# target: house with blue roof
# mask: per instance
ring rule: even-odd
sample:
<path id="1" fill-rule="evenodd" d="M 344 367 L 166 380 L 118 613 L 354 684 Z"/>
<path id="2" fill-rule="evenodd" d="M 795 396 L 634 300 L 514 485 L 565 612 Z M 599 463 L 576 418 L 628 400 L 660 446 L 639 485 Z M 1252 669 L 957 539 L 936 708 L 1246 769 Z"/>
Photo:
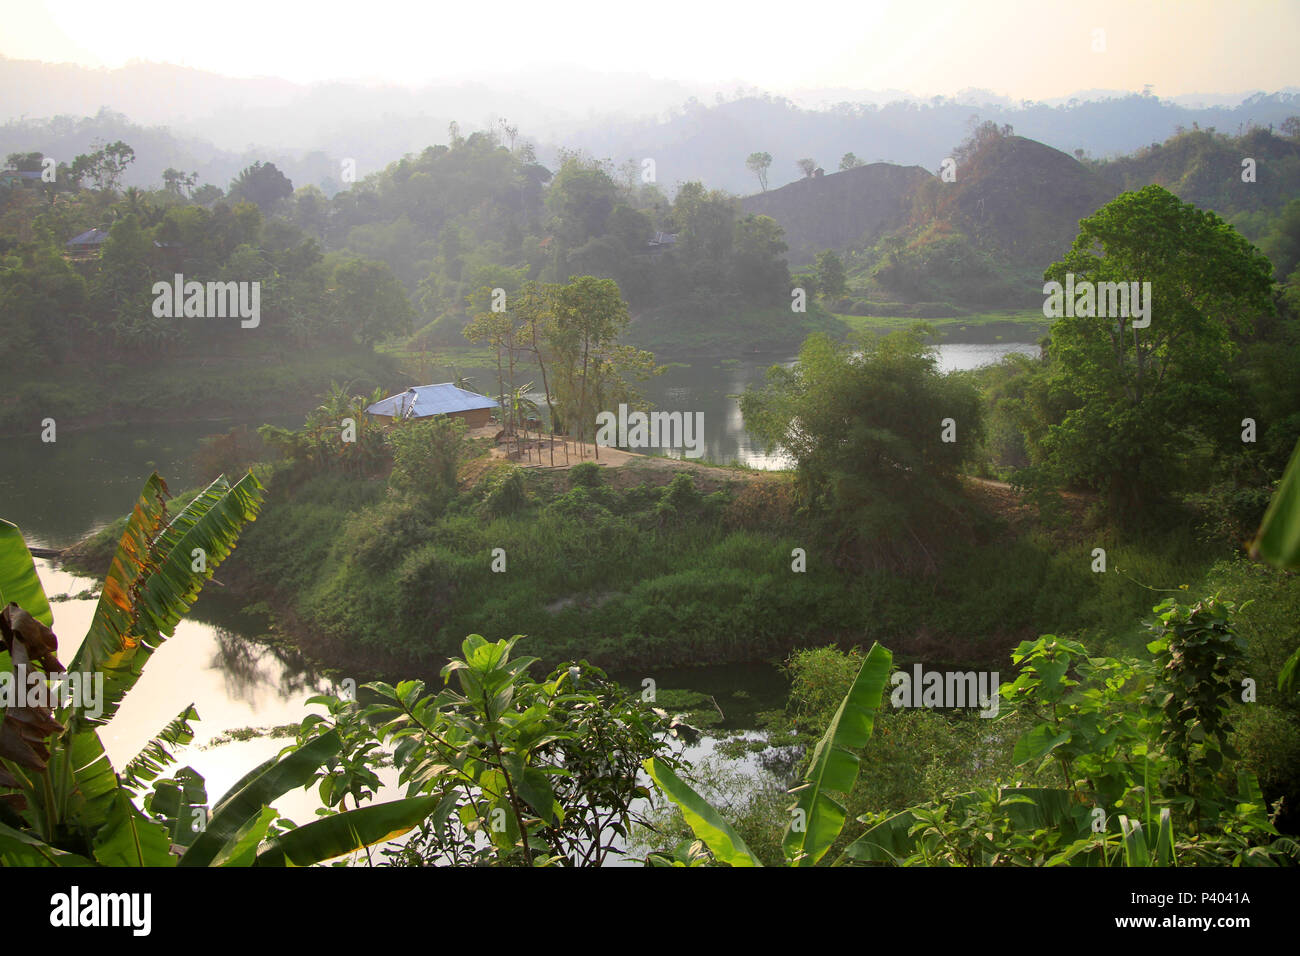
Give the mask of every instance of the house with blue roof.
<path id="1" fill-rule="evenodd" d="M 408 388 L 405 392 L 384 399 L 369 406 L 366 412 L 377 417 L 389 418 L 393 422 L 444 415 L 460 418 L 471 428 L 489 425 L 492 411 L 499 406 L 495 400 L 471 391 L 457 387 L 451 383 L 442 383 Z"/>

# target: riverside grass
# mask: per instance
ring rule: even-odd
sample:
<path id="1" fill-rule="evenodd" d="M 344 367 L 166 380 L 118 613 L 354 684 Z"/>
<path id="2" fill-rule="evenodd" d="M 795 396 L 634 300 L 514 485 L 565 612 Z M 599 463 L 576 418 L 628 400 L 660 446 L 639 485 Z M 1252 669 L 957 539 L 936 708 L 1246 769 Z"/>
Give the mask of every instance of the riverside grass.
<path id="1" fill-rule="evenodd" d="M 607 669 L 780 659 L 794 648 L 879 640 L 909 654 L 963 664 L 1001 662 L 1009 648 L 1050 621 L 1058 633 L 1076 634 L 1100 650 L 1134 648 L 1143 640 L 1139 622 L 1160 597 L 1146 586 L 1199 585 L 1221 552 L 1178 531 L 1106 543 L 1113 573 L 1090 573 L 1092 541 L 1068 543 L 1039 528 L 950 544 L 934 577 L 839 569 L 816 547 L 814 529 L 797 516 L 778 520 L 737 509 L 735 488 L 702 495 L 681 473 L 668 484 L 614 489 L 602 477 L 594 486 L 578 484 L 567 475 L 523 470 L 524 497 L 505 515 L 485 506 L 495 482 L 488 474 L 440 510 L 416 496 L 393 496 L 383 482 L 325 474 L 297 481 L 269 477 L 270 502 L 232 560 L 263 600 L 292 612 L 299 625 L 329 638 L 433 663 L 453 653 L 464 633 L 527 633 L 533 652 L 547 661 L 584 657 Z M 794 548 L 808 551 L 807 572 L 792 571 Z M 505 551 L 505 573 L 492 571 L 494 549 Z"/>

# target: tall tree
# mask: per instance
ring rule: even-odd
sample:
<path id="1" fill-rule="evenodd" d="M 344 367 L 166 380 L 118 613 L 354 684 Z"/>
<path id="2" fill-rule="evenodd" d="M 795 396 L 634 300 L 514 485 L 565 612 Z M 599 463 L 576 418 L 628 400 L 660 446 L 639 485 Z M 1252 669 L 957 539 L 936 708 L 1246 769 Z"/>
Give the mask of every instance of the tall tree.
<path id="1" fill-rule="evenodd" d="M 1080 223 L 1080 232 L 1067 256 L 1047 269 L 1045 279 L 1064 284 L 1071 273 L 1077 298 L 1073 316 L 1059 318 L 1052 326 L 1049 365 L 1053 393 L 1064 396 L 1069 409 L 1043 440 L 1047 469 L 1055 481 L 1091 488 L 1107 495 L 1113 512 L 1130 518 L 1176 486 L 1180 451 L 1206 441 L 1239 448 L 1241 411 L 1236 406 L 1229 370 L 1236 350 L 1233 334 L 1249 332 L 1256 318 L 1272 313 L 1269 260 L 1215 214 L 1183 202 L 1159 185 L 1122 195 Z M 1134 283 L 1150 282 L 1150 314 L 1144 319 L 1103 314 L 1086 300 L 1084 282 Z"/>
<path id="2" fill-rule="evenodd" d="M 754 152 L 746 159 L 746 167 L 757 176 L 762 191 L 767 192 L 768 178 L 767 174 L 772 162 L 772 155 L 766 152 Z"/>
<path id="3" fill-rule="evenodd" d="M 583 276 L 570 278 L 569 283 L 556 290 L 553 299 L 554 321 L 549 339 L 554 352 L 562 364 L 562 373 L 568 384 L 568 400 L 577 407 L 565 417 L 566 428 L 571 434 L 573 421 L 577 423 L 579 441 L 584 443 L 589 424 L 594 423 L 594 410 L 589 414 L 589 401 L 596 390 L 593 383 L 601 367 L 604 350 L 613 345 L 629 320 L 626 304 L 614 280 Z"/>
<path id="4" fill-rule="evenodd" d="M 828 296 L 836 296 L 843 295 L 847 290 L 847 281 L 845 268 L 841 259 L 833 250 L 825 250 L 816 256 L 816 286 L 822 294 Z"/>
<path id="5" fill-rule="evenodd" d="M 228 194 L 232 200 L 244 200 L 255 203 L 262 211 L 267 211 L 274 207 L 276 203 L 291 196 L 294 191 L 292 183 L 274 164 L 258 161 L 245 169 L 232 181 Z"/>

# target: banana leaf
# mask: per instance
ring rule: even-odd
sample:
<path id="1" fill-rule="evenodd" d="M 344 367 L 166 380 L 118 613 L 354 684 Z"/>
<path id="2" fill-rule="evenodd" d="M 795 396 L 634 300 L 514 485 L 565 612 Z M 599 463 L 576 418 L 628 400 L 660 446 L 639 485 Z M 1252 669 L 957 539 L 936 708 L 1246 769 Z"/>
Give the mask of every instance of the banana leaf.
<path id="1" fill-rule="evenodd" d="M 866 745 L 873 731 L 875 714 L 879 707 L 892 664 L 892 653 L 875 642 L 866 657 L 853 684 L 814 751 L 803 785 L 791 791 L 799 795 L 782 844 L 786 857 L 796 866 L 813 866 L 825 855 L 842 829 L 846 815 L 846 809 L 831 793 L 849 793 L 857 780 L 860 762 L 856 752 Z"/>
<path id="2" fill-rule="evenodd" d="M 1300 443 L 1298 443 L 1276 492 L 1266 512 L 1256 537 L 1251 546 L 1251 557 L 1259 557 L 1276 566 L 1291 570 L 1300 569 Z"/>
<path id="3" fill-rule="evenodd" d="M 386 802 L 327 816 L 279 835 L 257 857 L 256 866 L 309 866 L 393 839 L 413 829 L 437 807 L 440 797 L 435 794 Z"/>
<path id="4" fill-rule="evenodd" d="M 265 764 L 214 807 L 208 825 L 184 853 L 180 861 L 181 866 L 210 866 L 227 845 L 238 838 L 241 830 L 275 800 L 291 790 L 309 785 L 314 779 L 317 769 L 342 750 L 342 741 L 336 731 L 331 731 L 312 740 L 285 756 Z"/>
<path id="5" fill-rule="evenodd" d="M 10 522 L 0 519 L 0 609 L 12 602 L 17 604 L 48 627 L 53 627 L 53 618 L 51 609 L 35 568 L 31 554 L 18 527 Z"/>
<path id="6" fill-rule="evenodd" d="M 201 719 L 193 703 L 179 714 L 128 763 L 122 774 L 122 785 L 137 792 L 156 778 L 162 771 L 175 762 L 175 758 L 168 748 L 184 746 L 193 741 L 194 733 L 189 722 Z"/>
<path id="7" fill-rule="evenodd" d="M 206 825 L 208 811 L 206 790 L 204 778 L 190 767 L 183 767 L 171 778 L 155 781 L 152 789 L 144 801 L 144 809 L 156 818 L 166 829 L 173 844 L 182 847 L 191 845 Z"/>
<path id="8" fill-rule="evenodd" d="M 148 818 L 135 807 L 125 790 L 119 790 L 114 799 L 112 808 L 105 823 L 96 836 L 94 844 L 94 856 L 101 865 L 116 867 L 159 867 L 176 866 L 177 858 L 171 853 L 172 843 L 168 830 L 161 824 Z"/>
<path id="9" fill-rule="evenodd" d="M 82 856 L 62 850 L 45 843 L 31 833 L 0 824 L 0 866 L 43 867 L 92 867 L 96 863 Z"/>
<path id="10" fill-rule="evenodd" d="M 742 840 L 727 824 L 713 807 L 676 775 L 668 765 L 651 758 L 642 763 L 644 768 L 659 788 L 681 811 L 685 820 L 697 837 L 708 847 L 718 861 L 736 867 L 754 867 L 762 865 Z"/>
<path id="11" fill-rule="evenodd" d="M 109 722 L 152 654 L 173 631 L 217 566 L 229 555 L 245 522 L 254 520 L 262 502 L 261 486 L 250 473 L 233 486 L 220 477 L 168 524 L 165 483 L 156 473 L 151 476 L 133 510 L 106 578 L 91 626 L 69 670 L 104 674 L 103 712 L 93 719 L 77 709 L 59 715 L 61 721 L 74 729 Z M 194 549 L 203 552 L 203 570 L 194 570 Z"/>

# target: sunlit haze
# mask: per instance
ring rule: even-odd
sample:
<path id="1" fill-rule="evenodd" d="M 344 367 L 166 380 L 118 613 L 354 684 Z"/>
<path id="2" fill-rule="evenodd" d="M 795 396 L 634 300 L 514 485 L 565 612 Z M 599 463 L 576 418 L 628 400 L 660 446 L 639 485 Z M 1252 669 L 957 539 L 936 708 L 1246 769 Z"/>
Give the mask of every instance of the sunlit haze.
<path id="1" fill-rule="evenodd" d="M 1045 99 L 1079 90 L 1152 88 L 1159 95 L 1280 89 L 1299 82 L 1294 46 L 1300 30 L 1300 4 L 1265 0 L 1172 2 L 1025 3 L 1014 0 L 981 3 L 829 2 L 806 6 L 666 2 L 613 4 L 580 0 L 558 6 L 538 3 L 449 4 L 324 2 L 306 5 L 235 0 L 215 6 L 144 0 L 125 4 L 66 0 L 8 5 L 0 51 L 7 57 L 115 68 L 134 60 L 172 63 L 233 76 L 279 77 L 301 83 L 343 79 L 412 85 L 470 77 L 484 79 L 558 65 L 646 74 L 724 89 L 739 83 L 781 92 L 817 87 L 904 90 L 928 96 L 978 87 L 1018 99 Z M 1104 50 L 1094 50 L 1098 31 L 1104 31 Z"/>

